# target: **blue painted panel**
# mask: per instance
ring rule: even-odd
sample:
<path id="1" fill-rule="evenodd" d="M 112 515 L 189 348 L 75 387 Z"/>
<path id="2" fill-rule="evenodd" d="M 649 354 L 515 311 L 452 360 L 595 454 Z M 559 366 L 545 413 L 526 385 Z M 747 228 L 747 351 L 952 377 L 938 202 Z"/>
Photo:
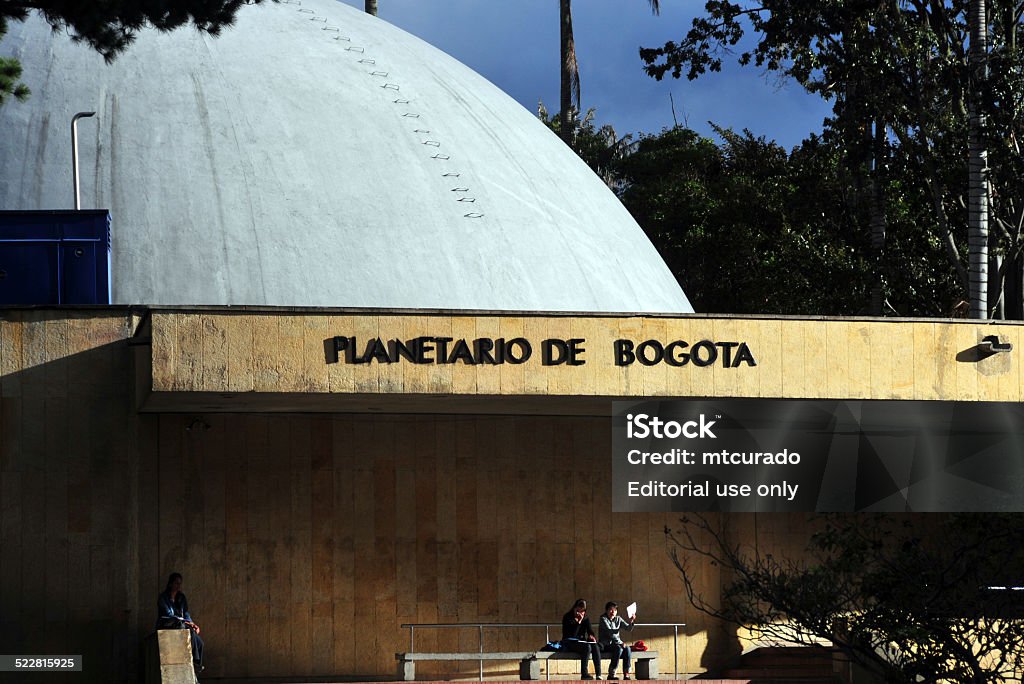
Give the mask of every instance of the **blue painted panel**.
<path id="1" fill-rule="evenodd" d="M 0 211 L 0 305 L 93 305 L 110 303 L 110 214 L 104 210 L 81 211 Z"/>
<path id="2" fill-rule="evenodd" d="M 60 293 L 58 272 L 59 252 L 58 248 L 59 242 L 6 241 L 0 239 L 0 305 L 60 304 Z"/>

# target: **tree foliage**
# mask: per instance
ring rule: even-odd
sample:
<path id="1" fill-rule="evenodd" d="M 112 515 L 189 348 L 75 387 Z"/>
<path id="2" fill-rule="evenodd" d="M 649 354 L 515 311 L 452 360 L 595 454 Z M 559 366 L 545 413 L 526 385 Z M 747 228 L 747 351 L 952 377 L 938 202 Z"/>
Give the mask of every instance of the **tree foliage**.
<path id="1" fill-rule="evenodd" d="M 1 105 L 6 97 L 12 96 L 21 101 L 27 99 L 31 92 L 29 88 L 24 84 L 20 82 L 22 71 L 21 63 L 18 60 L 11 58 L 0 57 L 0 103 Z"/>
<path id="2" fill-rule="evenodd" d="M 620 161 L 630 154 L 634 145 L 630 133 L 620 138 L 612 126 L 607 124 L 599 127 L 595 124 L 596 110 L 591 107 L 581 119 L 572 107 L 565 117 L 561 112 L 550 115 L 542 100 L 538 105 L 538 117 L 547 127 L 564 140 L 568 139 L 571 148 L 614 192 L 620 191 L 622 183 L 619 167 Z M 563 135 L 562 125 L 568 125 L 571 129 L 568 135 Z"/>
<path id="3" fill-rule="evenodd" d="M 101 54 L 109 61 L 127 48 L 141 29 L 149 25 L 161 31 L 169 31 L 190 23 L 198 30 L 216 35 L 224 28 L 232 24 L 237 11 L 244 5 L 260 3 L 264 0 L 112 0 L 100 2 L 77 2 L 73 0 L 0 0 L 0 39 L 6 33 L 8 21 L 24 21 L 32 11 L 38 12 L 56 31 L 68 31 L 74 40 L 84 42 Z M 0 105 L 11 95 L 23 100 L 29 93 L 27 87 L 19 82 L 22 67 L 15 58 L 3 58 L 0 62 Z"/>
<path id="4" fill-rule="evenodd" d="M 698 311 L 710 313 L 765 313 L 831 315 L 867 313 L 875 280 L 868 229 L 871 218 L 859 198 L 854 179 L 834 135 L 814 136 L 789 152 L 774 143 L 749 133 L 717 128 L 719 142 L 679 126 L 655 134 L 619 137 L 610 126 L 596 126 L 592 109 L 581 121 L 571 116 L 573 149 L 613 189 L 658 249 Z M 919 166 L 893 163 L 887 174 L 889 250 L 885 253 L 890 276 L 883 291 L 890 311 L 903 315 L 948 315 L 959 292 L 954 269 L 944 265 L 943 244 L 928 229 L 927 192 L 920 179 Z M 557 133 L 561 122 L 540 104 L 539 117 Z"/>
<path id="5" fill-rule="evenodd" d="M 653 241 L 699 312 L 814 314 L 818 312 L 855 313 L 863 300 L 864 281 L 857 258 L 857 246 L 847 238 L 857 234 L 847 228 L 856 219 L 844 211 L 841 185 L 831 151 L 815 139 L 789 154 L 780 146 L 748 133 L 717 129 L 723 141 L 720 145 L 683 127 L 640 138 L 634 152 L 619 163 L 622 186 L 621 199 Z M 845 294 L 841 299 L 819 285 L 828 281 Z"/>
<path id="6" fill-rule="evenodd" d="M 909 518 L 879 514 L 818 516 L 818 529 L 800 560 L 773 556 L 731 541 L 726 518 L 684 517 L 676 529 L 665 528 L 674 562 L 681 571 L 690 602 L 702 612 L 752 630 L 769 643 L 817 644 L 827 640 L 872 673 L 894 684 L 943 681 L 976 684 L 1021 680 L 1024 651 L 1024 621 L 1020 620 L 1022 604 L 1010 587 L 1021 584 L 1020 570 L 1024 556 L 1024 531 L 1015 515 L 963 514 Z M 697 593 L 698 568 L 710 561 L 724 571 L 721 603 Z"/>
<path id="7" fill-rule="evenodd" d="M 967 0 L 854 0 L 733 2 L 710 0 L 681 41 L 640 50 L 649 75 L 695 78 L 720 70 L 724 59 L 734 53 L 740 64 L 750 64 L 790 77 L 803 87 L 833 103 L 832 117 L 826 122 L 826 133 L 835 137 L 866 211 L 874 200 L 876 215 L 887 215 L 894 203 L 914 201 L 913 213 L 926 220 L 931 241 L 941 244 L 966 293 L 967 114 L 972 77 L 968 62 Z M 1024 317 L 1021 277 L 1024 218 L 1024 188 L 1020 143 L 1024 130 L 1024 56 L 1020 44 L 1024 4 L 1016 0 L 989 0 L 987 74 L 980 104 L 987 121 L 981 135 L 988 150 L 992 221 L 998 239 L 993 244 L 998 276 L 991 300 L 1006 305 L 1009 317 Z M 918 169 L 921 186 L 911 195 L 895 198 L 886 191 L 872 201 L 870 183 L 887 190 L 906 186 L 906 177 L 894 183 L 889 175 L 891 166 Z M 875 268 L 877 278 L 892 278 L 892 272 Z"/>

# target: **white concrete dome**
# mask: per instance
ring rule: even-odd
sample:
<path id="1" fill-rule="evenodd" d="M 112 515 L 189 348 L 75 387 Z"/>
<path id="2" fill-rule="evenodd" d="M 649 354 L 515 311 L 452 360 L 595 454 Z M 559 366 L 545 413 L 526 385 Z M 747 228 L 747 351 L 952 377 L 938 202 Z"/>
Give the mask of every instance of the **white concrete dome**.
<path id="1" fill-rule="evenodd" d="M 397 28 L 334 0 L 294 0 L 241 8 L 234 26 L 215 39 L 188 28 L 165 34 L 146 30 L 112 65 L 36 17 L 11 25 L 0 54 L 19 57 L 32 95 L 26 103 L 11 101 L 0 110 L 0 209 L 56 209 L 73 207 L 69 121 L 77 111 L 97 111 L 97 117 L 79 122 L 82 208 L 108 208 L 113 215 L 112 283 L 114 303 L 157 305 L 272 305 L 562 311 L 690 312 L 690 303 L 641 229 L 602 182 L 528 111 L 463 64 Z"/>

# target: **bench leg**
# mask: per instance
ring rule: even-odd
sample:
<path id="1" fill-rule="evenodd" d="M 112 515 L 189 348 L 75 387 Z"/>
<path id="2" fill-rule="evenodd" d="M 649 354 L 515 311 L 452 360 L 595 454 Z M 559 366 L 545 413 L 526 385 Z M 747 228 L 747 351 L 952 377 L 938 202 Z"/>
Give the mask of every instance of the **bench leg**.
<path id="1" fill-rule="evenodd" d="M 658 671 L 657 658 L 652 659 L 637 659 L 635 663 L 635 674 L 637 679 L 644 680 L 648 680 L 657 679 L 659 674 Z"/>
<path id="2" fill-rule="evenodd" d="M 540 661 L 536 658 L 525 658 L 520 661 L 520 680 L 540 680 Z"/>
<path id="3" fill-rule="evenodd" d="M 415 662 L 411 660 L 399 660 L 397 668 L 397 678 L 401 681 L 415 681 Z"/>

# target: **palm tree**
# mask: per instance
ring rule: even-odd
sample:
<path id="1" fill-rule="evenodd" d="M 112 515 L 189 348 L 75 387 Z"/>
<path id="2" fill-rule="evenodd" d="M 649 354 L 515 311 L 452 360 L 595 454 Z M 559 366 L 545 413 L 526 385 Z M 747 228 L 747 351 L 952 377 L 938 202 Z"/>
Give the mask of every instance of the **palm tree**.
<path id="1" fill-rule="evenodd" d="M 580 112 L 580 82 L 573 35 L 571 0 L 560 0 L 560 50 L 561 62 L 559 127 L 561 137 L 567 144 L 571 144 L 575 118 L 572 114 Z M 660 13 L 660 0 L 648 0 L 651 10 L 656 15 Z"/>
<path id="2" fill-rule="evenodd" d="M 560 53 L 561 59 L 560 98 L 559 124 L 561 137 L 566 144 L 571 144 L 572 137 L 570 127 L 571 111 L 573 99 L 578 110 L 580 101 L 580 83 L 572 27 L 571 0 L 560 0 Z"/>
<path id="3" fill-rule="evenodd" d="M 982 100 L 987 72 L 987 21 L 985 0 L 971 0 L 968 7 L 968 22 L 970 34 L 969 56 L 970 76 L 968 147 L 969 171 L 968 206 L 969 287 L 970 317 L 982 319 L 989 317 L 987 296 L 988 280 L 988 207 L 987 151 L 983 138 L 986 123 Z"/>

